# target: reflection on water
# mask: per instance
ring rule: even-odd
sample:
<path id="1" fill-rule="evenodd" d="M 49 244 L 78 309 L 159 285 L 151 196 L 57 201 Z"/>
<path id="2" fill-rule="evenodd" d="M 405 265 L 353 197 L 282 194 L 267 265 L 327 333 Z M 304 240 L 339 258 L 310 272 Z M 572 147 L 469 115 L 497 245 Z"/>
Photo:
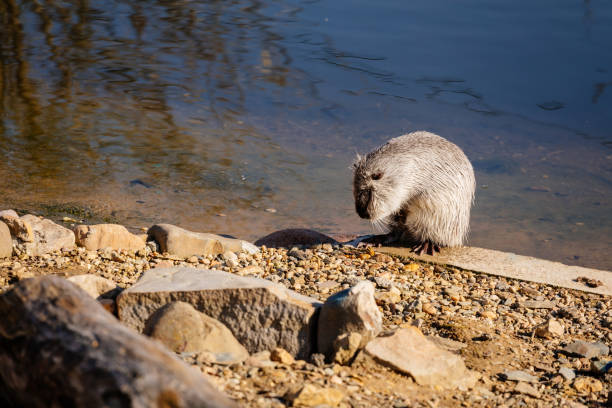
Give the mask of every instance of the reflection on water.
<path id="1" fill-rule="evenodd" d="M 179 1 L 111 2 L 6 0 L 0 2 L 0 160 L 0 206 L 51 213 L 76 212 L 79 216 L 121 222 L 136 227 L 163 220 L 194 229 L 230 233 L 251 239 L 284 226 L 307 226 L 327 232 L 365 233 L 371 228 L 353 213 L 349 165 L 356 152 L 365 152 L 392 136 L 418 129 L 434 131 L 461 145 L 474 163 L 479 186 L 470 243 L 558 260 L 569 263 L 611 269 L 612 137 L 612 4 L 605 2 L 553 1 L 492 4 L 483 0 L 418 2 L 217 1 L 204 3 Z M 273 206 L 277 213 L 263 211 Z"/>

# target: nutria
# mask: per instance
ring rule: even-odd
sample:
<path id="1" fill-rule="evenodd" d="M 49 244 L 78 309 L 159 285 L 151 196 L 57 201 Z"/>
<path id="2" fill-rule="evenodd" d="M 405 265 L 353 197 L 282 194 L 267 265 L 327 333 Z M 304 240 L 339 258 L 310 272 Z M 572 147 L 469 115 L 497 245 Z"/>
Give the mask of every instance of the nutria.
<path id="1" fill-rule="evenodd" d="M 368 238 L 369 243 L 395 244 L 409 246 L 420 255 L 424 252 L 432 255 L 442 247 L 462 245 L 468 232 L 471 206 L 474 198 L 475 180 L 472 165 L 464 153 L 458 146 L 435 134 L 423 131 L 418 131 L 392 139 L 364 157 L 359 156 L 353 165 L 354 171 L 353 189 L 356 211 L 361 218 L 370 219 L 373 224 L 385 227 L 389 233 Z"/>

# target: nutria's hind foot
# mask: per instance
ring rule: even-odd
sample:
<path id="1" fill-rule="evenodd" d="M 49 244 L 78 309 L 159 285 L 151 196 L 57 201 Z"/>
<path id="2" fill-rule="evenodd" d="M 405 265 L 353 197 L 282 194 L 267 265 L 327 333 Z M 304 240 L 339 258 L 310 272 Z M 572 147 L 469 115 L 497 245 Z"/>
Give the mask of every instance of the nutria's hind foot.
<path id="1" fill-rule="evenodd" d="M 440 252 L 440 246 L 428 240 L 425 241 L 417 244 L 412 247 L 412 251 L 417 254 L 419 255 L 423 255 L 425 253 L 432 256 Z"/>

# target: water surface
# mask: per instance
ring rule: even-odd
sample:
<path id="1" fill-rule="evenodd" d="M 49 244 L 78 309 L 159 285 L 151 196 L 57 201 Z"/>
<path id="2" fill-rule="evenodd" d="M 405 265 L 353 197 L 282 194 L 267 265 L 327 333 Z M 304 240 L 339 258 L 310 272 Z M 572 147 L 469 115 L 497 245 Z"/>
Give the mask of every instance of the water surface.
<path id="1" fill-rule="evenodd" d="M 372 227 L 353 212 L 349 166 L 356 152 L 364 153 L 392 137 L 414 130 L 434 131 L 460 145 L 474 164 L 478 185 L 469 244 L 612 270 L 611 243 L 612 149 L 612 3 L 604 1 L 464 1 L 239 1 L 199 2 L 177 1 L 122 2 L 50 1 L 7 1 L 0 4 L 0 166 L 0 206 L 58 216 L 71 214 L 91 220 L 118 221 L 136 229 L 161 220 L 196 230 L 230 233 L 250 240 L 283 227 L 303 226 L 329 233 L 370 233 Z"/>

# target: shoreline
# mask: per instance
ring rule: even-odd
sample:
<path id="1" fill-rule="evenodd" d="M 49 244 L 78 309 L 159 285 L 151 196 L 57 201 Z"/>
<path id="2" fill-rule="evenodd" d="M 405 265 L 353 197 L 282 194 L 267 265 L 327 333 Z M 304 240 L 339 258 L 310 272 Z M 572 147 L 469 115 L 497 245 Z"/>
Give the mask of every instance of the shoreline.
<path id="1" fill-rule="evenodd" d="M 178 268 L 215 269 L 239 276 L 270 280 L 298 293 L 320 301 L 363 280 L 371 282 L 375 287 L 375 300 L 383 316 L 383 331 L 414 327 L 463 359 L 468 369 L 477 374 L 479 379 L 473 387 L 448 393 L 441 389 L 421 386 L 410 377 L 375 361 L 362 352 L 349 364 L 323 363 L 297 359 L 278 361 L 259 356 L 263 361 L 227 365 L 215 363 L 198 353 L 181 353 L 176 356 L 202 371 L 210 381 L 242 406 L 257 407 L 280 407 L 292 404 L 292 396 L 299 384 L 310 384 L 322 393 L 331 392 L 341 396 L 336 406 L 345 407 L 390 406 L 436 406 L 449 407 L 465 404 L 473 406 L 513 406 L 521 402 L 528 406 L 557 406 L 578 407 L 603 405 L 608 397 L 612 375 L 592 371 L 593 361 L 609 361 L 607 353 L 595 359 L 560 352 L 576 340 L 612 345 L 612 297 L 475 272 L 447 265 L 434 264 L 372 249 L 356 248 L 335 243 L 290 245 L 286 248 L 259 247 L 256 253 L 242 252 L 184 256 L 158 253 L 160 243 L 150 244 L 136 250 L 102 248 L 93 250 L 77 247 L 38 256 L 22 255 L 0 260 L 0 283 L 3 292 L 23 279 L 52 274 L 66 277 L 84 274 L 96 275 L 110 280 L 123 289 L 131 287 L 145 271 L 155 268 Z M 543 337 L 534 336 L 535 330 L 552 319 L 563 327 L 562 333 Z M 526 382 L 509 379 L 505 373 L 515 370 L 531 379 Z M 309 238 L 318 237 L 311 231 L 305 231 Z M 565 377 L 569 369 L 575 378 Z"/>

